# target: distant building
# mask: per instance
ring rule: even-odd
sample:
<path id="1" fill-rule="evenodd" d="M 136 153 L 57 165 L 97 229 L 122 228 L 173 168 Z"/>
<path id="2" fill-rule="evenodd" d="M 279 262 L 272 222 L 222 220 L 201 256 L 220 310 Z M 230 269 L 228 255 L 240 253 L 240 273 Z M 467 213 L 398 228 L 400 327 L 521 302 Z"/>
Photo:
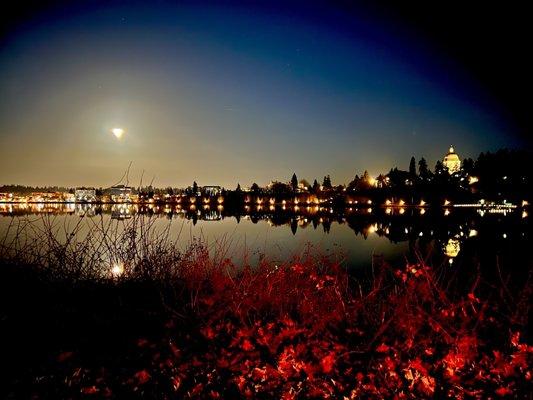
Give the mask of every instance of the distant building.
<path id="1" fill-rule="evenodd" d="M 11 193 L 0 193 L 0 202 L 12 202 L 14 198 L 14 195 Z"/>
<path id="2" fill-rule="evenodd" d="M 112 186 L 108 191 L 109 196 L 110 194 L 111 201 L 116 202 L 129 202 L 133 199 L 131 199 L 133 190 L 131 187 L 123 185 Z"/>
<path id="3" fill-rule="evenodd" d="M 77 188 L 75 191 L 74 195 L 76 203 L 77 202 L 95 202 L 96 200 L 96 190 L 93 188 Z"/>
<path id="4" fill-rule="evenodd" d="M 449 173 L 451 174 L 459 172 L 461 167 L 461 162 L 458 156 L 455 152 L 453 146 L 450 146 L 448 154 L 444 157 L 443 161 L 443 165 L 448 168 Z"/>
<path id="5" fill-rule="evenodd" d="M 216 196 L 221 194 L 222 192 L 222 188 L 219 186 L 203 186 L 202 191 L 203 189 L 204 194 L 211 196 Z"/>

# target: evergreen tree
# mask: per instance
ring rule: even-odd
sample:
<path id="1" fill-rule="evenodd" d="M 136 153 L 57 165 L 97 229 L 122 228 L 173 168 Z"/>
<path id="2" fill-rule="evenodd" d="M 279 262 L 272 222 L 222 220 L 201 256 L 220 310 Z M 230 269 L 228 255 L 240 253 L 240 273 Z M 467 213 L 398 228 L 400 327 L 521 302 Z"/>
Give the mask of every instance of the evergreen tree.
<path id="1" fill-rule="evenodd" d="M 298 182 L 297 177 L 295 173 L 293 173 L 293 175 L 291 179 L 291 186 L 293 191 L 296 192 L 298 188 Z"/>
<path id="2" fill-rule="evenodd" d="M 462 168 L 464 172 L 468 175 L 472 174 L 474 171 L 474 161 L 470 158 L 465 158 L 462 163 Z"/>
<path id="3" fill-rule="evenodd" d="M 320 192 L 320 187 L 316 179 L 315 179 L 313 183 L 312 190 L 314 194 L 318 194 L 319 190 Z"/>
<path id="4" fill-rule="evenodd" d="M 416 161 L 414 156 L 412 156 L 410 161 L 409 168 L 409 174 L 411 177 L 412 178 L 416 178 L 417 175 L 416 170 Z"/>
<path id="5" fill-rule="evenodd" d="M 427 163 L 425 159 L 425 158 L 422 157 L 419 161 L 418 163 L 418 167 L 419 175 L 423 180 L 426 180 L 429 176 L 429 172 Z"/>
<path id="6" fill-rule="evenodd" d="M 198 186 L 196 181 L 193 182 L 192 191 L 193 193 L 191 194 L 196 195 L 198 191 Z"/>
<path id="7" fill-rule="evenodd" d="M 323 186 L 324 189 L 331 189 L 332 187 L 330 176 L 331 175 L 328 175 L 324 177 L 322 186 Z"/>
<path id="8" fill-rule="evenodd" d="M 443 165 L 442 161 L 438 160 L 436 163 L 435 168 L 435 174 L 438 175 L 443 175 L 443 174 L 448 172 L 448 168 Z"/>
<path id="9" fill-rule="evenodd" d="M 360 182 L 361 178 L 356 174 L 354 178 L 348 185 L 348 189 L 352 191 L 356 189 L 360 184 Z"/>

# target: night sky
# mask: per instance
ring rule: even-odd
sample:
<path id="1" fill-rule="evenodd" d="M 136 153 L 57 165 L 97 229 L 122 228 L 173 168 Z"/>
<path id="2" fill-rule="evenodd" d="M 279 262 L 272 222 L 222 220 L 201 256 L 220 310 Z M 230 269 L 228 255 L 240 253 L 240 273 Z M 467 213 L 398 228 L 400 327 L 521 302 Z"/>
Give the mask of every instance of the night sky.
<path id="1" fill-rule="evenodd" d="M 488 17 L 481 17 L 477 9 L 397 9 L 385 5 L 378 7 L 363 3 L 281 3 L 81 1 L 28 4 L 3 17 L 0 45 L 0 184 L 111 186 L 118 181 L 131 161 L 130 184 L 138 184 L 143 169 L 145 182 L 153 181 L 156 186 L 187 186 L 195 179 L 200 185 L 217 184 L 229 187 L 289 179 L 293 172 L 311 181 L 330 173 L 333 183 L 345 183 L 366 169 L 374 175 L 396 166 L 407 169 L 410 157 L 426 157 L 431 167 L 453 143 L 460 156 L 476 157 L 480 151 L 529 147 L 530 118 L 522 99 L 532 80 L 526 80 L 526 42 L 518 10 L 491 9 Z M 126 131 L 120 141 L 109 131 L 118 126 Z"/>

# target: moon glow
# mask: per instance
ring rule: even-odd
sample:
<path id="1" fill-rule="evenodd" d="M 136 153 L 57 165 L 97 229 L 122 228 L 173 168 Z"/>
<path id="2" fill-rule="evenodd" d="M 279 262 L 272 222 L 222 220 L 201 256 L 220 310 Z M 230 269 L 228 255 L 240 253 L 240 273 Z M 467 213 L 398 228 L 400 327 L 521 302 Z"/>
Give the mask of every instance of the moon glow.
<path id="1" fill-rule="evenodd" d="M 119 139 L 123 136 L 124 132 L 125 131 L 121 128 L 113 128 L 111 131 L 116 138 Z"/>

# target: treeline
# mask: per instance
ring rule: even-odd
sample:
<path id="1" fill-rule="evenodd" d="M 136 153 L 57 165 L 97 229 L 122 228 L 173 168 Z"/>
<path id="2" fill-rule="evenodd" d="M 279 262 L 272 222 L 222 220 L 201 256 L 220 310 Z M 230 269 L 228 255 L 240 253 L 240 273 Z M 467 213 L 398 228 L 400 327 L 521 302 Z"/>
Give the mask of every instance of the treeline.
<path id="1" fill-rule="evenodd" d="M 57 192 L 65 192 L 74 193 L 74 189 L 66 187 L 58 186 L 30 186 L 10 184 L 11 185 L 4 185 L 0 186 L 0 193 L 13 193 L 22 195 L 26 195 L 30 194 L 34 192 L 42 192 L 46 193 Z"/>
<path id="2" fill-rule="evenodd" d="M 240 184 L 234 189 L 219 188 L 218 195 L 239 198 L 245 190 L 255 195 L 266 194 L 283 197 L 299 192 L 306 192 L 318 195 L 326 193 L 362 193 L 376 196 L 379 192 L 382 196 L 423 194 L 439 196 L 446 194 L 460 197 L 474 193 L 486 196 L 498 197 L 507 195 L 522 196 L 530 196 L 532 192 L 532 173 L 531 162 L 533 153 L 522 150 L 501 149 L 495 152 L 482 152 L 476 160 L 466 158 L 462 160 L 460 171 L 451 174 L 439 159 L 431 170 L 423 157 L 417 161 L 414 156 L 410 159 L 408 171 L 392 167 L 388 173 L 372 178 L 366 170 L 361 176 L 357 175 L 347 184 L 333 185 L 330 175 L 325 175 L 320 181 L 316 179 L 311 183 L 305 179 L 299 180 L 295 172 L 288 182 L 275 181 L 264 187 L 256 183 L 252 184 L 249 189 L 243 190 Z M 132 188 L 132 193 L 145 197 L 186 194 L 191 195 L 202 195 L 206 193 L 206 187 L 200 187 L 195 180 L 192 185 L 185 188 L 168 187 L 158 188 L 151 186 L 139 188 Z M 24 195 L 34 192 L 67 192 L 74 193 L 74 188 L 52 186 L 38 187 L 18 185 L 4 185 L 0 187 L 0 192 L 14 193 Z M 106 190 L 102 188 L 97 188 L 96 195 L 102 195 Z"/>

